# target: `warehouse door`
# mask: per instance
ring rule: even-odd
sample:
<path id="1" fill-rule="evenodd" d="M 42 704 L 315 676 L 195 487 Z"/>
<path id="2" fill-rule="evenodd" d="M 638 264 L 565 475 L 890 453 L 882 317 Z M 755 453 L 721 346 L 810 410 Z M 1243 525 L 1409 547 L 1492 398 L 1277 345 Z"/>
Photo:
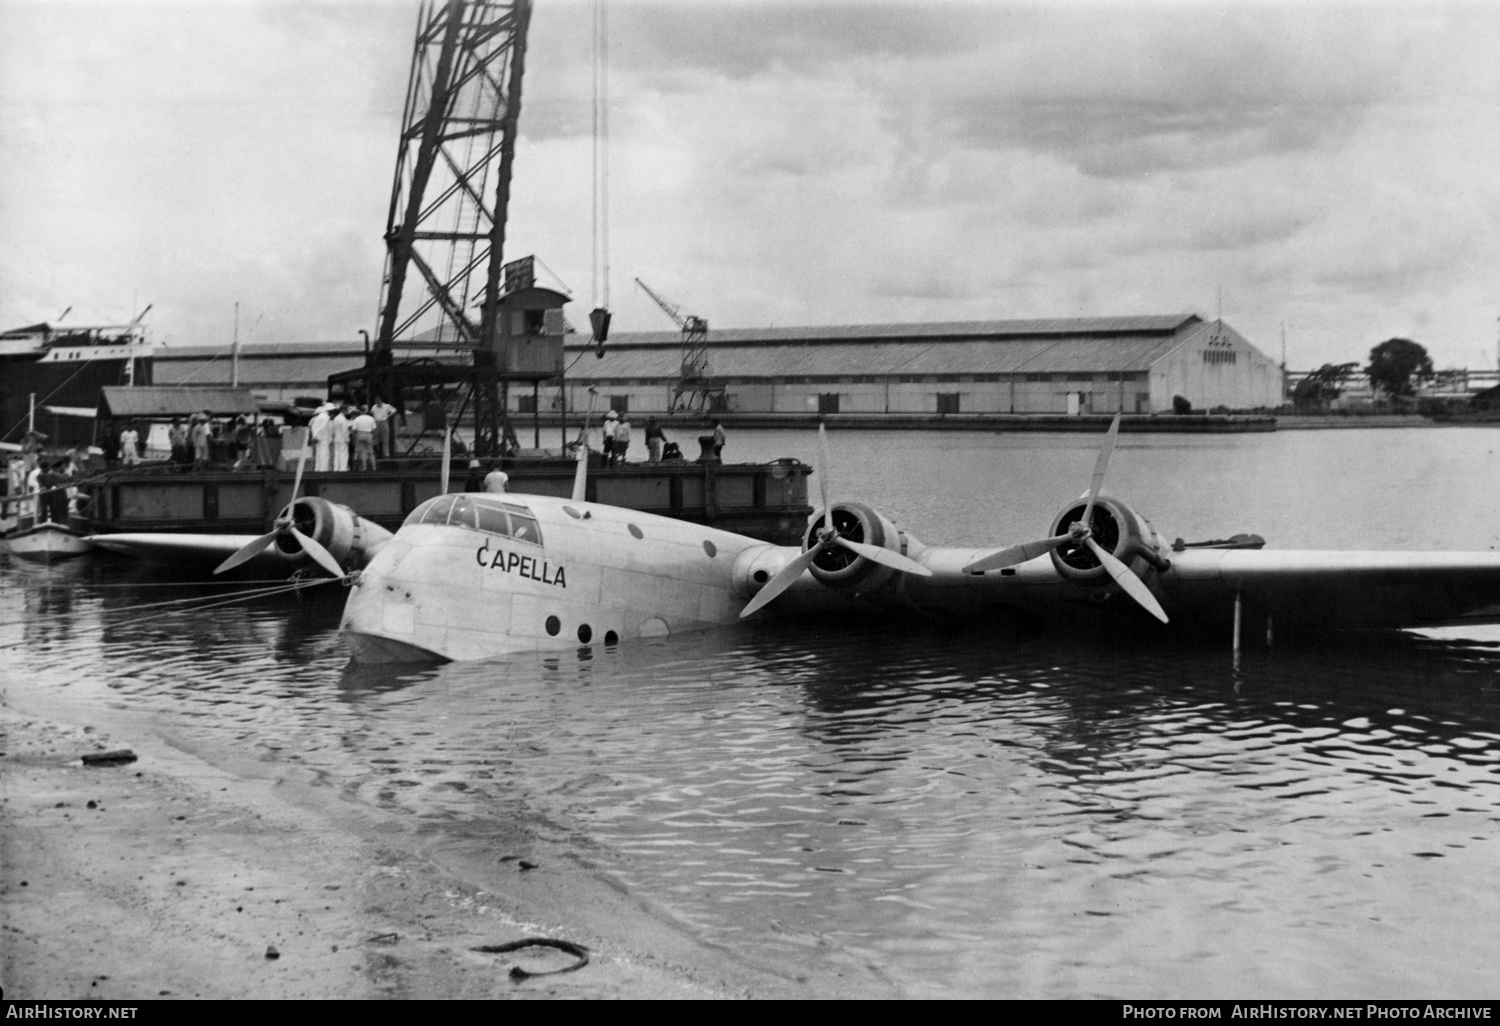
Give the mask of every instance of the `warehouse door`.
<path id="1" fill-rule="evenodd" d="M 840 393 L 820 393 L 818 396 L 818 412 L 821 414 L 836 414 L 840 412 Z"/>
<path id="2" fill-rule="evenodd" d="M 956 414 L 960 412 L 960 393 L 937 393 L 937 414 Z"/>

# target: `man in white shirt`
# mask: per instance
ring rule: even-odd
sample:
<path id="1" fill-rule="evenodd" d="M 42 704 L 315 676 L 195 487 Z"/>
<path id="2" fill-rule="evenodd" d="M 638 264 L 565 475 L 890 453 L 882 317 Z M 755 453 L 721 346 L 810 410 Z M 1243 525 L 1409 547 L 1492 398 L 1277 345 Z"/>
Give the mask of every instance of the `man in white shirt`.
<path id="1" fill-rule="evenodd" d="M 351 424 L 354 436 L 354 470 L 375 470 L 374 439 L 377 426 L 376 420 L 364 407 L 360 407 Z"/>
<path id="2" fill-rule="evenodd" d="M 614 448 L 615 438 L 618 427 L 617 413 L 612 409 L 607 412 L 602 429 L 602 449 L 605 466 L 612 466 L 615 459 Z"/>
<path id="3" fill-rule="evenodd" d="M 370 409 L 370 413 L 376 424 L 374 440 L 376 456 L 384 458 L 395 456 L 394 433 L 395 421 L 391 418 L 398 412 L 395 407 L 385 402 L 382 397 L 377 396 L 374 403 Z"/>
<path id="4" fill-rule="evenodd" d="M 139 448 L 139 436 L 133 424 L 128 424 L 120 434 L 121 458 L 125 465 L 134 465 L 140 463 Z"/>
<path id="5" fill-rule="evenodd" d="M 330 406 L 321 406 L 309 424 L 309 443 L 313 449 L 313 470 L 322 472 L 332 470 L 331 429 Z"/>
<path id="6" fill-rule="evenodd" d="M 626 463 L 631 440 L 631 427 L 628 412 L 621 417 L 616 429 L 614 439 L 614 459 L 621 463 Z"/>
<path id="7" fill-rule="evenodd" d="M 332 443 L 332 462 L 331 471 L 336 472 L 346 472 L 349 468 L 351 422 L 346 416 L 346 408 L 338 407 L 330 423 L 330 435 Z"/>
<path id="8" fill-rule="evenodd" d="M 508 491 L 508 475 L 496 465 L 483 480 L 484 491 L 488 493 L 504 493 Z"/>

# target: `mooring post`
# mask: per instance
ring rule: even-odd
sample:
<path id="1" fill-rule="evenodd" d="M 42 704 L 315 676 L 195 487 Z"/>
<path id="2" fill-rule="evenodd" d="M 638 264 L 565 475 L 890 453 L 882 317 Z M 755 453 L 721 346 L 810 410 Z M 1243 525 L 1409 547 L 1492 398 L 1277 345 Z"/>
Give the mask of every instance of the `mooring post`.
<path id="1" fill-rule="evenodd" d="M 1235 667 L 1238 668 L 1241 654 L 1241 618 L 1242 608 L 1241 593 L 1236 590 L 1234 606 L 1233 629 L 1233 655 Z"/>

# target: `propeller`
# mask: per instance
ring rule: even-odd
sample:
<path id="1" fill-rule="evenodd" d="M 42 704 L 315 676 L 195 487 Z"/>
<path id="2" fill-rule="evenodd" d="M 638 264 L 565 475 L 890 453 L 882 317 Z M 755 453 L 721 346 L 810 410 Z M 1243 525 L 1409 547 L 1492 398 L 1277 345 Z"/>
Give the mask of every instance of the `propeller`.
<path id="1" fill-rule="evenodd" d="M 300 487 L 308 451 L 304 447 L 297 469 L 291 501 L 279 516 L 270 532 L 243 546 L 217 567 L 213 573 L 218 574 L 234 568 L 262 553 L 281 537 L 288 535 L 295 539 L 304 552 L 336 578 L 346 577 L 346 572 L 328 550 L 314 539 L 298 530 L 294 522 L 293 511 L 300 492 Z"/>
<path id="2" fill-rule="evenodd" d="M 445 428 L 444 442 L 440 478 L 440 496 L 448 493 L 450 481 L 452 428 L 450 426 Z"/>
<path id="3" fill-rule="evenodd" d="M 587 438 L 594 401 L 597 395 L 597 387 L 590 386 L 588 390 L 589 396 L 589 403 L 575 448 L 577 463 L 571 498 L 575 502 L 582 502 L 586 500 L 587 484 L 587 469 L 588 453 Z"/>
<path id="4" fill-rule="evenodd" d="M 834 505 L 831 484 L 827 470 L 830 464 L 826 428 L 821 422 L 819 428 L 819 464 L 817 470 L 824 513 L 822 527 L 818 529 L 818 540 L 813 546 L 790 561 L 762 587 L 740 613 L 741 618 L 748 617 L 762 608 L 792 586 L 826 548 L 837 546 L 895 570 L 920 576 L 932 576 L 932 571 L 914 560 L 886 548 L 853 541 L 841 536 L 833 520 Z"/>
<path id="5" fill-rule="evenodd" d="M 1060 535 L 1016 545 L 990 553 L 966 565 L 962 570 L 966 573 L 977 573 L 1014 566 L 1050 552 L 1065 545 L 1086 545 L 1120 588 L 1147 611 L 1163 623 L 1168 622 L 1168 617 L 1150 590 L 1125 564 L 1097 543 L 1092 536 L 1092 517 L 1118 434 L 1121 416 L 1118 412 L 1113 419 L 1096 461 L 1087 503 L 1081 518 L 1069 525 L 1068 531 Z"/>

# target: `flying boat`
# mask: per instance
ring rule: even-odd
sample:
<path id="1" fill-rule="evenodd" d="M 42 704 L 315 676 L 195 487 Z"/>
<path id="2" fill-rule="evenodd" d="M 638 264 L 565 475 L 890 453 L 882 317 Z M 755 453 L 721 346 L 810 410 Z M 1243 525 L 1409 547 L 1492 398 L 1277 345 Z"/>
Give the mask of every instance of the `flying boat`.
<path id="1" fill-rule="evenodd" d="M 227 555 L 220 572 L 258 558 L 322 567 L 350 589 L 339 628 L 354 658 L 363 661 L 477 660 L 517 652 L 605 645 L 727 626 L 758 615 L 840 613 L 928 620 L 1073 619 L 1104 613 L 1148 628 L 1232 625 L 1236 653 L 1244 625 L 1278 629 L 1400 628 L 1500 622 L 1500 554 L 1488 552 L 1307 551 L 1267 549 L 1257 535 L 1191 544 L 1167 541 L 1142 514 L 1102 488 L 1119 429 L 1118 415 L 1107 431 L 1088 490 L 1061 508 L 1042 537 L 1001 546 L 928 546 L 870 505 L 832 495 L 826 432 L 819 428 L 821 509 L 811 518 L 801 546 L 781 546 L 700 525 L 584 500 L 587 466 L 582 448 L 571 497 L 446 492 L 416 507 L 394 534 L 323 498 L 295 497 L 269 533 L 259 536 L 103 535 L 99 546 L 133 553 Z"/>

